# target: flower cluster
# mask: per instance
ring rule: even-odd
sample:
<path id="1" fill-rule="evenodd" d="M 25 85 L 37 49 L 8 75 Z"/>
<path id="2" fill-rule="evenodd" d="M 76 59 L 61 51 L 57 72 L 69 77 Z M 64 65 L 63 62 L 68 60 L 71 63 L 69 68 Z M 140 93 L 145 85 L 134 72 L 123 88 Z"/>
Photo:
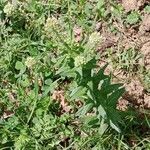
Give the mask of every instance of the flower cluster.
<path id="1" fill-rule="evenodd" d="M 58 26 L 58 20 L 54 17 L 50 17 L 52 18 L 47 18 L 46 22 L 44 27 L 45 31 L 49 31 L 49 29 L 54 28 L 57 26 Z"/>
<path id="2" fill-rule="evenodd" d="M 96 45 L 101 39 L 100 34 L 98 32 L 94 32 L 89 36 L 89 41 L 87 42 L 93 45 Z"/>
<path id="3" fill-rule="evenodd" d="M 14 12 L 15 10 L 15 6 L 9 2 L 5 5 L 5 6 L 3 10 L 4 12 L 7 16 L 11 16 Z"/>
<path id="4" fill-rule="evenodd" d="M 54 30 L 53 32 L 54 29 L 57 30 L 59 29 L 59 23 L 57 19 L 58 18 L 53 17 L 49 17 L 49 19 L 48 17 L 44 26 L 44 31 L 46 36 L 50 38 L 53 37 L 53 34 Z"/>
<path id="5" fill-rule="evenodd" d="M 74 63 L 75 67 L 77 67 L 86 63 L 86 61 L 84 57 L 82 56 L 78 56 L 76 57 L 75 58 Z"/>
<path id="6" fill-rule="evenodd" d="M 36 60 L 32 57 L 27 57 L 26 62 L 25 60 L 25 64 L 28 68 L 32 68 L 36 63 Z"/>

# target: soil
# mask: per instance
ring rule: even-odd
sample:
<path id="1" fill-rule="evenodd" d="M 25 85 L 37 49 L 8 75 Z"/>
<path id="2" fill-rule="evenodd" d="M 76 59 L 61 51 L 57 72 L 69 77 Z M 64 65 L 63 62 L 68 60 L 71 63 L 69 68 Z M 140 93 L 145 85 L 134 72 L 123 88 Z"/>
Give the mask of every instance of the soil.
<path id="1" fill-rule="evenodd" d="M 117 29 L 118 33 L 112 33 L 108 27 L 109 26 L 107 23 L 103 22 L 99 22 L 96 24 L 96 28 L 95 30 L 101 33 L 102 37 L 102 41 L 97 49 L 98 52 L 101 53 L 101 59 L 99 63 L 100 66 L 104 66 L 107 63 L 109 63 L 105 71 L 106 75 L 112 73 L 114 76 L 114 82 L 119 81 L 123 82 L 125 86 L 126 92 L 123 96 L 123 97 L 118 103 L 118 104 L 117 108 L 124 111 L 130 103 L 133 107 L 144 108 L 150 110 L 150 93 L 148 93 L 143 84 L 138 74 L 140 73 L 136 72 L 136 70 L 132 76 L 128 72 L 121 69 L 114 68 L 112 64 L 107 57 L 106 52 L 108 48 L 112 49 L 112 57 L 116 55 L 116 51 L 119 50 L 117 49 L 126 51 L 130 48 L 134 49 L 143 56 L 134 64 L 138 69 L 138 65 L 143 66 L 144 70 L 146 71 L 150 71 L 150 14 L 145 13 L 143 9 L 146 4 L 150 4 L 150 1 L 142 0 L 123 0 L 119 3 L 121 3 L 126 12 L 127 13 L 131 13 L 130 12 L 135 10 L 140 12 L 141 14 L 141 22 L 136 25 L 132 25 L 128 26 L 121 22 L 114 20 L 113 22 L 113 26 Z"/>

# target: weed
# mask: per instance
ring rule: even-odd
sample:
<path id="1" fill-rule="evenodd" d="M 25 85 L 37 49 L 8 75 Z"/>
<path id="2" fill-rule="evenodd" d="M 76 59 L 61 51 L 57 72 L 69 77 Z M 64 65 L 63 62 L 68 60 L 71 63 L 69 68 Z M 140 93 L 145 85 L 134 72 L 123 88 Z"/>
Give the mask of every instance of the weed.
<path id="1" fill-rule="evenodd" d="M 98 63 L 101 57 L 96 51 L 99 44 L 103 39 L 102 34 L 94 29 L 96 22 L 100 21 L 104 22 L 109 21 L 112 31 L 119 32 L 111 26 L 112 20 L 119 20 L 125 18 L 122 6 L 113 1 L 84 1 L 71 1 L 67 0 L 61 1 L 57 0 L 43 1 L 0 0 L 0 71 L 0 149 L 13 149 L 17 150 L 24 149 L 55 149 L 93 149 L 129 149 L 135 145 L 130 146 L 126 139 L 126 134 L 128 138 L 133 124 L 134 116 L 131 111 L 122 112 L 116 109 L 118 101 L 126 90 L 121 83 L 112 83 L 112 76 L 104 74 L 107 65 L 101 68 L 98 67 Z M 113 63 L 114 67 L 127 70 L 126 72 L 134 72 L 135 66 L 140 56 L 133 48 L 126 51 L 122 51 L 115 55 L 108 51 L 108 57 Z M 126 16 L 125 22 L 130 25 L 137 24 L 140 20 L 140 15 L 135 10 Z M 145 148 L 150 147 L 148 143 L 149 139 L 145 138 L 137 145 Z M 149 87 L 147 73 L 145 74 L 143 82 Z M 146 6 L 144 10 L 148 12 L 150 6 Z M 150 124 L 146 115 L 146 123 Z M 127 132 L 127 126 L 131 129 Z"/>

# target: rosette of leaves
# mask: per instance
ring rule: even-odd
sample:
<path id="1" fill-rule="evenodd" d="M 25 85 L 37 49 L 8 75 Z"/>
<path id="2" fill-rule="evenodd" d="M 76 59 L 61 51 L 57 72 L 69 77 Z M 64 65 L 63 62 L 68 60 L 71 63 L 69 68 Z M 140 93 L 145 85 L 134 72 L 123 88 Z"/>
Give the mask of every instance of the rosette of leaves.
<path id="1" fill-rule="evenodd" d="M 85 51 L 84 59 L 84 63 L 83 61 L 78 64 L 80 65 L 75 65 L 77 60 L 72 57 L 76 56 L 74 51 L 72 51 L 71 55 L 69 52 L 65 54 L 60 57 L 56 58 L 56 63 L 52 66 L 56 69 L 54 75 L 58 80 L 55 81 L 50 85 L 57 83 L 59 87 L 59 81 L 67 80 L 68 81 L 68 85 L 66 90 L 65 93 L 67 93 L 70 98 L 70 101 L 74 101 L 79 100 L 83 101 L 84 105 L 80 108 L 76 114 L 76 116 L 83 118 L 87 116 L 87 113 L 90 113 L 92 115 L 89 117 L 88 115 L 87 119 L 92 118 L 88 122 L 87 124 L 92 127 L 93 126 L 105 126 L 109 125 L 113 128 L 119 132 L 120 132 L 119 126 L 118 124 L 122 122 L 123 122 L 120 116 L 120 112 L 116 109 L 116 107 L 118 100 L 122 95 L 125 91 L 121 84 L 112 84 L 111 81 L 111 77 L 104 74 L 105 67 L 101 69 L 98 72 L 97 67 L 97 61 L 95 57 L 89 59 Z M 48 92 L 51 92 L 51 86 L 44 93 L 45 96 Z"/>
<path id="2" fill-rule="evenodd" d="M 81 67 L 78 67 L 76 71 L 76 76 L 74 80 L 74 82 L 71 86 L 70 95 L 71 100 L 75 100 L 80 99 L 78 100 L 83 100 L 84 105 L 77 111 L 76 116 L 77 116 L 83 120 L 90 127 L 99 127 L 101 134 L 106 130 L 108 125 L 109 125 L 114 129 L 119 132 L 120 132 L 119 125 L 119 123 L 123 122 L 119 113 L 121 113 L 116 109 L 116 105 L 119 99 L 125 91 L 121 84 L 113 84 L 112 85 L 110 76 L 104 75 L 104 73 L 105 67 L 97 71 L 96 70 L 96 60 L 93 58 Z M 91 115 L 87 116 L 87 113 Z"/>
<path id="3" fill-rule="evenodd" d="M 82 118 L 83 122 L 90 127 L 98 127 L 101 134 L 107 129 L 108 125 L 109 125 L 114 129 L 119 132 L 120 132 L 119 123 L 123 124 L 123 120 L 121 118 L 120 111 L 117 110 L 116 107 L 118 100 L 121 97 L 125 90 L 122 86 L 122 84 L 112 84 L 111 81 L 111 77 L 107 75 L 104 75 L 104 71 L 106 66 L 103 68 L 97 71 L 96 66 L 97 61 L 95 58 L 88 60 L 85 56 L 85 61 L 81 64 L 73 67 L 72 60 L 69 56 L 67 57 L 63 57 L 61 61 L 61 63 L 57 63 L 57 68 L 59 68 L 56 73 L 56 75 L 63 79 L 66 79 L 71 81 L 67 90 L 66 93 L 69 93 L 70 101 L 74 102 L 75 101 L 77 100 L 82 101 L 83 105 L 81 108 L 77 108 L 78 110 L 76 113 L 76 117 Z M 86 114 L 90 114 L 90 116 L 88 115 Z"/>
<path id="4" fill-rule="evenodd" d="M 138 23 L 140 19 L 140 14 L 138 12 L 134 11 L 132 12 L 127 16 L 126 21 L 128 24 L 132 25 Z"/>

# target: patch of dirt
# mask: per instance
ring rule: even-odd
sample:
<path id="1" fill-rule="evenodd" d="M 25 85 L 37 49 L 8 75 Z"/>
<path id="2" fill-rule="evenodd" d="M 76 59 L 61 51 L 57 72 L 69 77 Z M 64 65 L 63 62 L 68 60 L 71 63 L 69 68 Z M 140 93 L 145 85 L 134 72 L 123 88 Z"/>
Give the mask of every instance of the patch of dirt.
<path id="1" fill-rule="evenodd" d="M 81 41 L 83 36 L 83 32 L 81 27 L 75 26 L 74 29 L 73 28 L 75 42 L 77 42 L 77 43 Z"/>
<path id="2" fill-rule="evenodd" d="M 149 93 L 146 93 L 143 86 L 140 81 L 136 78 L 134 79 L 132 79 L 130 83 L 125 85 L 126 91 L 126 92 L 123 96 L 123 98 L 127 100 L 135 107 L 139 107 L 139 108 L 141 107 L 147 109 L 149 109 L 150 107 L 150 95 L 147 94 Z"/>
<path id="3" fill-rule="evenodd" d="M 140 50 L 144 57 L 144 65 L 147 71 L 148 70 L 150 69 L 150 42 L 146 42 L 148 43 L 145 43 L 141 49 L 142 50 Z"/>
<path id="4" fill-rule="evenodd" d="M 128 109 L 129 102 L 127 100 L 123 99 L 122 99 L 118 101 L 117 108 L 118 110 L 125 111 Z"/>
<path id="5" fill-rule="evenodd" d="M 136 78 L 137 79 L 132 79 L 130 83 L 125 85 L 126 91 L 127 91 L 124 96 L 124 98 L 128 100 L 132 103 L 137 105 L 141 105 L 143 101 L 144 96 L 144 92 L 143 94 L 144 89 L 142 85 L 138 79 Z"/>
<path id="6" fill-rule="evenodd" d="M 64 91 L 62 90 L 55 90 L 52 95 L 52 99 L 58 101 L 60 104 L 62 108 L 62 111 L 67 112 L 69 112 L 71 109 L 66 99 L 65 100 Z"/>
<path id="7" fill-rule="evenodd" d="M 144 4 L 148 1 L 146 0 L 122 0 L 122 5 L 126 12 L 133 11 L 133 10 L 137 10 L 144 6 Z"/>
<path id="8" fill-rule="evenodd" d="M 150 33 L 150 14 L 145 14 L 145 15 L 139 28 L 139 34 L 141 35 L 145 34 L 149 35 Z"/>
<path id="9" fill-rule="evenodd" d="M 122 5 L 126 12 L 133 11 L 131 10 L 136 10 L 138 7 L 138 1 L 136 0 L 122 0 Z"/>
<path id="10" fill-rule="evenodd" d="M 117 108 L 124 111 L 126 110 L 128 106 L 128 102 L 134 107 L 149 109 L 150 109 L 150 94 L 146 92 L 140 78 L 139 79 L 138 73 L 135 72 L 135 77 L 129 75 L 129 73 L 124 71 L 125 70 L 118 70 L 117 68 L 113 68 L 111 61 L 107 60 L 106 49 L 111 48 L 113 52 L 112 51 L 112 56 L 117 54 L 116 53 L 117 49 L 124 50 L 124 51 L 130 49 L 128 48 L 132 48 L 136 50 L 143 55 L 143 59 L 139 59 L 138 64 L 144 66 L 146 70 L 150 70 L 150 14 L 143 14 L 143 18 L 140 24 L 131 26 L 129 27 L 126 26 L 121 22 L 114 20 L 113 22 L 113 26 L 119 31 L 116 33 L 111 33 L 108 27 L 107 23 L 97 23 L 96 27 L 95 28 L 96 31 L 100 32 L 102 39 L 100 46 L 97 49 L 98 52 L 101 53 L 101 59 L 99 63 L 100 68 L 108 63 L 109 63 L 105 71 L 105 74 L 108 74 L 113 73 L 114 78 L 114 82 L 121 82 L 125 83 L 126 92 L 123 96 L 123 100 L 122 98 L 118 103 Z M 144 6 L 144 4 L 148 1 L 144 0 L 130 0 L 132 1 L 126 0 L 122 0 L 122 4 L 127 13 L 128 12 L 134 10 L 138 10 L 139 8 Z"/>

